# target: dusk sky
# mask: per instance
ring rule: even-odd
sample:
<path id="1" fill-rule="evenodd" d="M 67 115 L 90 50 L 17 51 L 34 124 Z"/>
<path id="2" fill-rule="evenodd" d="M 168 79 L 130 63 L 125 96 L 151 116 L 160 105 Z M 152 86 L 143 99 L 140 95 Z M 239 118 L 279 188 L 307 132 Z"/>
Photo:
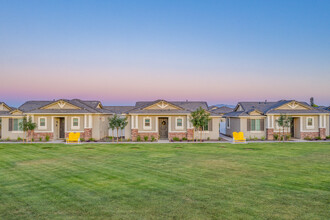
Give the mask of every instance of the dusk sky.
<path id="1" fill-rule="evenodd" d="M 160 99 L 173 100 L 204 100 L 211 104 L 235 104 L 239 101 L 273 101 L 283 99 L 293 99 L 309 102 L 309 98 L 313 96 L 316 104 L 330 105 L 330 1 L 304 0 L 245 1 L 214 1 L 202 0 L 198 1 L 168 0 L 133 1 L 123 0 L 116 1 L 50 0 L 30 1 L 0 0 L 0 100 L 17 107 L 27 100 L 48 100 L 64 98 L 76 98 L 92 100 L 99 100 L 108 105 L 133 105 L 135 101 Z"/>

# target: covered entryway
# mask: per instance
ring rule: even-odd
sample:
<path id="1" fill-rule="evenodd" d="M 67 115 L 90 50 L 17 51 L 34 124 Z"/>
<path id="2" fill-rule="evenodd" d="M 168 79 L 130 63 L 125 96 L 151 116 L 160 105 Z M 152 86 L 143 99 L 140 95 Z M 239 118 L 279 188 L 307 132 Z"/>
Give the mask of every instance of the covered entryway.
<path id="1" fill-rule="evenodd" d="M 168 139 L 168 118 L 166 117 L 161 117 L 157 120 L 160 120 L 158 121 L 159 127 L 159 133 L 160 139 Z"/>
<path id="2" fill-rule="evenodd" d="M 65 137 L 65 118 L 63 117 L 59 117 L 54 119 L 55 121 L 55 126 L 54 139 L 64 139 Z"/>
<path id="3" fill-rule="evenodd" d="M 300 132 L 300 118 L 298 117 L 293 117 L 292 120 L 290 131 L 291 137 L 293 138 L 297 138 L 299 139 L 301 137 Z"/>
<path id="4" fill-rule="evenodd" d="M 226 121 L 224 120 L 223 122 L 222 120 L 220 121 L 219 132 L 222 134 L 226 134 Z"/>

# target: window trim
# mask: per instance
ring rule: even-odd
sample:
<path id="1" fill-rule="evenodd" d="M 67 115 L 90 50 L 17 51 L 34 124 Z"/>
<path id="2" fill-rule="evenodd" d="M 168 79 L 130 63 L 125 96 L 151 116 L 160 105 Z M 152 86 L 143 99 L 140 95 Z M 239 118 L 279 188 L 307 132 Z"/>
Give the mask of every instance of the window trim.
<path id="1" fill-rule="evenodd" d="M 184 122 L 183 117 L 176 117 L 175 120 L 175 129 L 178 130 L 183 130 L 184 128 Z M 181 122 L 181 126 L 178 126 L 178 119 L 179 119 L 183 120 Z"/>
<path id="2" fill-rule="evenodd" d="M 309 129 L 313 129 L 315 126 L 314 121 L 314 117 L 306 117 L 306 128 Z M 312 125 L 308 125 L 308 120 L 311 119 L 312 119 Z"/>
<path id="3" fill-rule="evenodd" d="M 146 130 L 151 130 L 152 126 L 152 121 L 151 117 L 143 117 L 143 129 Z M 149 119 L 150 126 L 146 126 L 145 123 L 146 123 L 146 119 Z"/>
<path id="4" fill-rule="evenodd" d="M 46 117 L 39 117 L 38 120 L 38 129 L 47 129 L 47 121 Z M 41 119 L 45 119 L 45 125 L 43 126 L 41 126 Z"/>
<path id="5" fill-rule="evenodd" d="M 23 133 L 23 130 L 20 130 L 20 128 L 19 123 L 23 121 L 23 118 L 13 118 L 12 123 L 12 131 L 10 132 L 15 133 Z M 16 130 L 14 130 L 14 120 L 17 120 L 18 122 L 17 121 L 18 125 L 18 129 Z M 20 119 L 22 121 L 19 121 Z"/>
<path id="6" fill-rule="evenodd" d="M 71 120 L 71 128 L 74 129 L 79 129 L 80 127 L 80 117 L 72 117 Z M 74 126 L 74 119 L 78 119 L 78 125 L 76 126 Z"/>
<path id="7" fill-rule="evenodd" d="M 230 129 L 230 118 L 227 118 L 227 122 L 226 120 L 227 126 L 226 125 L 227 129 Z"/>

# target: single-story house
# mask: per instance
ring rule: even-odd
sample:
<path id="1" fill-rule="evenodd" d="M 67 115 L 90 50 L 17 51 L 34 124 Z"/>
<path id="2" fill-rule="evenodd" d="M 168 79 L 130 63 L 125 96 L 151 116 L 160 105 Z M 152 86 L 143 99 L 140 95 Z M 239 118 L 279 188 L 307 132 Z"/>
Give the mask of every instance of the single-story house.
<path id="1" fill-rule="evenodd" d="M 136 102 L 135 106 L 105 106 L 104 108 L 112 112 L 126 116 L 128 119 L 128 125 L 125 129 L 125 138 L 128 139 L 136 140 L 139 135 L 142 140 L 145 136 L 152 137 L 156 139 L 173 139 L 174 137 L 191 139 L 200 137 L 200 131 L 195 131 L 190 121 L 190 117 L 191 113 L 200 107 L 206 110 L 210 115 L 210 120 L 208 126 L 206 126 L 202 132 L 202 139 L 218 139 L 219 135 L 219 126 L 221 115 L 211 112 L 207 103 L 202 101 L 176 101 L 156 100 L 154 101 L 142 101 Z"/>
<path id="2" fill-rule="evenodd" d="M 216 106 L 212 106 L 209 108 L 211 112 L 219 115 L 222 116 L 225 114 L 226 114 L 233 111 L 235 109 L 226 106 L 222 106 L 220 107 Z M 223 134 L 226 134 L 226 122 L 224 117 L 223 117 L 220 119 L 220 123 L 219 132 Z"/>
<path id="3" fill-rule="evenodd" d="M 311 138 L 320 137 L 324 140 L 329 134 L 329 111 L 315 108 L 306 103 L 293 100 L 281 100 L 277 102 L 239 102 L 233 111 L 222 116 L 226 118 L 226 134 L 232 136 L 232 133 L 242 131 L 247 138 L 257 138 L 259 139 L 263 137 L 269 140 L 274 140 L 274 134 L 282 133 L 282 128 L 278 126 L 277 120 L 281 114 L 284 114 L 292 117 L 292 123 L 289 129 L 284 130 L 286 134 L 290 134 L 293 138 L 302 139 L 309 137 Z"/>

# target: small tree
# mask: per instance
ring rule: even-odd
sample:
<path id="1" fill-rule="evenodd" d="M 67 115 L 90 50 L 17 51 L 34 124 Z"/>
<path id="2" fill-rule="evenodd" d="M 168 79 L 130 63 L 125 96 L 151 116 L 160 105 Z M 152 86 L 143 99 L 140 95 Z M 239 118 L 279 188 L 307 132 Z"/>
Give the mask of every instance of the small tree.
<path id="1" fill-rule="evenodd" d="M 26 117 L 27 116 L 24 116 L 23 121 L 19 123 L 19 126 L 21 130 L 25 133 L 28 133 L 24 136 L 26 136 L 26 142 L 28 142 L 28 140 L 31 134 L 32 134 L 32 137 L 34 131 L 37 126 L 37 124 L 33 122 L 32 121 L 32 117 L 30 116 L 28 120 Z"/>
<path id="2" fill-rule="evenodd" d="M 191 113 L 191 117 L 190 120 L 194 127 L 194 128 L 200 132 L 200 141 L 202 141 L 202 132 L 203 132 L 205 127 L 207 126 L 210 119 L 209 120 L 209 115 L 211 115 L 202 108 L 200 106 L 197 110 Z"/>
<path id="3" fill-rule="evenodd" d="M 281 114 L 279 118 L 276 121 L 280 129 L 282 126 L 282 135 L 281 137 L 284 142 L 284 138 L 285 136 L 284 134 L 285 128 L 289 128 L 291 126 L 292 118 L 291 116 L 288 116 L 284 114 Z"/>
<path id="4" fill-rule="evenodd" d="M 116 129 L 117 131 L 117 144 L 119 140 L 119 129 L 124 129 L 127 125 L 128 123 L 127 118 L 120 118 L 116 113 L 114 116 L 109 118 L 109 126 L 112 130 Z"/>

